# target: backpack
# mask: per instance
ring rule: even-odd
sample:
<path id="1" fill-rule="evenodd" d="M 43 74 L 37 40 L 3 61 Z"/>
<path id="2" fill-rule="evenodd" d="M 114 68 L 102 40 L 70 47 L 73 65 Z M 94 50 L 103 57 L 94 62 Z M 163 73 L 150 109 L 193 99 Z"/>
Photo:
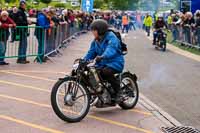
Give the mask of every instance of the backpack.
<path id="1" fill-rule="evenodd" d="M 108 29 L 108 32 L 113 32 L 118 39 L 119 39 L 121 47 L 121 51 L 120 51 L 122 55 L 126 55 L 128 53 L 127 44 L 124 43 L 121 36 L 120 32 L 117 31 L 113 29 Z"/>

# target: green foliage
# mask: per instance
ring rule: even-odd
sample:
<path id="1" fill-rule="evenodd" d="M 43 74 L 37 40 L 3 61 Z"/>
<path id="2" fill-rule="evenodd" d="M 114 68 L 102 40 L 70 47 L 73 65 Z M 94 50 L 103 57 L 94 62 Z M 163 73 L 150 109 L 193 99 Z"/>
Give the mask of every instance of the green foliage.
<path id="1" fill-rule="evenodd" d="M 6 3 L 9 3 L 13 0 L 5 0 Z"/>
<path id="2" fill-rule="evenodd" d="M 47 4 L 51 3 L 52 0 L 40 0 L 41 2 Z"/>
<path id="3" fill-rule="evenodd" d="M 103 5 L 104 0 L 95 0 L 94 3 L 94 8 L 98 8 L 97 9 L 101 8 L 102 3 Z"/>
<path id="4" fill-rule="evenodd" d="M 102 9 L 106 8 L 108 9 L 123 10 L 135 10 L 137 9 L 138 1 L 140 0 L 95 0 L 94 3 L 94 8 L 98 8 Z"/>
<path id="5" fill-rule="evenodd" d="M 67 6 L 63 3 L 58 3 L 54 5 L 56 6 L 54 7 L 61 8 L 65 8 Z"/>

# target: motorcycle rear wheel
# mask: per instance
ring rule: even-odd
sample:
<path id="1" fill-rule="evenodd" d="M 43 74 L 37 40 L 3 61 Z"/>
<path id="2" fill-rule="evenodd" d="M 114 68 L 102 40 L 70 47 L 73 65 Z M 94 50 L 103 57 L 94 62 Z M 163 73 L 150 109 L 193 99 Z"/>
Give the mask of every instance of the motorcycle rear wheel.
<path id="1" fill-rule="evenodd" d="M 123 109 L 127 110 L 128 109 L 133 109 L 136 105 L 138 101 L 139 97 L 139 90 L 136 79 L 134 75 L 128 72 L 124 73 L 122 75 L 122 81 L 125 85 L 126 83 L 124 82 L 129 82 L 129 87 L 127 88 L 131 89 L 129 90 L 133 92 L 134 96 L 132 97 L 130 97 L 126 100 L 121 103 L 119 103 L 119 106 Z"/>

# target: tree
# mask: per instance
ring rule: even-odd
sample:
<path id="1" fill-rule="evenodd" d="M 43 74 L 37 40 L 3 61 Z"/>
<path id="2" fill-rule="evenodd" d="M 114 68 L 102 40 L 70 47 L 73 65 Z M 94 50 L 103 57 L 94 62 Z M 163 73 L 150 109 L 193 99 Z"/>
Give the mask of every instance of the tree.
<path id="1" fill-rule="evenodd" d="M 117 10 L 136 10 L 138 3 L 139 0 L 94 0 L 94 7 L 97 8 L 102 8 L 103 5 L 105 7 L 106 4 L 108 8 L 111 8 Z"/>
<path id="2" fill-rule="evenodd" d="M 10 3 L 12 1 L 10 0 L 5 0 L 6 3 Z"/>
<path id="3" fill-rule="evenodd" d="M 52 0 L 39 0 L 43 3 L 44 3 L 48 5 L 50 3 L 51 3 Z"/>
<path id="4" fill-rule="evenodd" d="M 104 0 L 95 0 L 94 3 L 94 8 L 98 8 L 97 9 L 101 8 L 102 4 L 103 2 L 104 4 Z"/>

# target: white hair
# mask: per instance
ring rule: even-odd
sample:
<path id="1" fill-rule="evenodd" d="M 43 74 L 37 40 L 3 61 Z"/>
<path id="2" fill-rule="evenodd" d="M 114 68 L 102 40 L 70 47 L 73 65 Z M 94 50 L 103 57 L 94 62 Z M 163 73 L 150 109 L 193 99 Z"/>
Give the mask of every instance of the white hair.
<path id="1" fill-rule="evenodd" d="M 1 14 L 1 16 L 5 15 L 8 16 L 10 14 L 6 11 L 2 11 Z"/>

